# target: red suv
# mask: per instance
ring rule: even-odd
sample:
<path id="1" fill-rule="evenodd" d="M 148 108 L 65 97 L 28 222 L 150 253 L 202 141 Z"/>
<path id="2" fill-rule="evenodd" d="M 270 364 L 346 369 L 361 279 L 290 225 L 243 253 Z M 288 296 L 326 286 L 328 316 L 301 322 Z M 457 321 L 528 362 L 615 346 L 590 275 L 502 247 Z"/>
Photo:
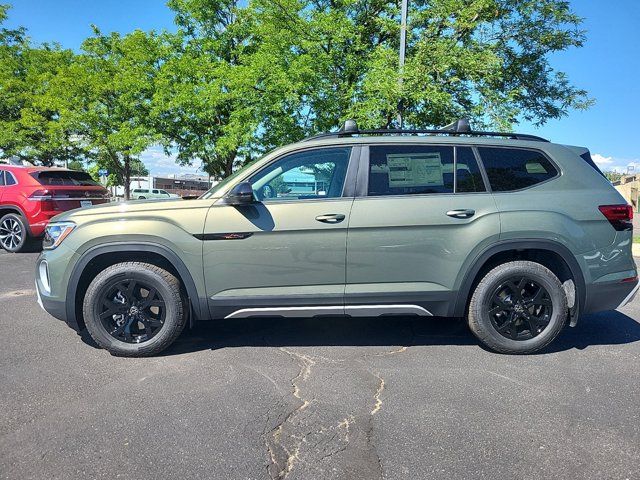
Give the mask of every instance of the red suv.
<path id="1" fill-rule="evenodd" d="M 0 246 L 10 252 L 19 252 L 29 244 L 31 240 L 42 236 L 46 226 L 52 217 L 67 210 L 108 202 L 110 193 L 87 174 L 88 173 L 58 168 L 29 167 L 0 164 Z"/>

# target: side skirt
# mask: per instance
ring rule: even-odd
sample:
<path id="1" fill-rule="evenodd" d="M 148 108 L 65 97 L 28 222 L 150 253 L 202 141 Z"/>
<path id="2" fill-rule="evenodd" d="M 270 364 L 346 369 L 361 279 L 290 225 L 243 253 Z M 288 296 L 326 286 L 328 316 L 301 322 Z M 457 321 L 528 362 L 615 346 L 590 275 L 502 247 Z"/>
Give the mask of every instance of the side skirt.
<path id="1" fill-rule="evenodd" d="M 244 308 L 235 311 L 225 316 L 224 319 L 245 318 L 260 316 L 271 317 L 276 316 L 289 318 L 294 317 L 311 317 L 331 315 L 339 315 L 355 317 L 368 317 L 388 315 L 404 315 L 433 316 L 430 312 L 424 308 L 417 305 L 403 304 L 396 305 L 357 305 L 335 306 L 307 306 L 285 307 Z"/>

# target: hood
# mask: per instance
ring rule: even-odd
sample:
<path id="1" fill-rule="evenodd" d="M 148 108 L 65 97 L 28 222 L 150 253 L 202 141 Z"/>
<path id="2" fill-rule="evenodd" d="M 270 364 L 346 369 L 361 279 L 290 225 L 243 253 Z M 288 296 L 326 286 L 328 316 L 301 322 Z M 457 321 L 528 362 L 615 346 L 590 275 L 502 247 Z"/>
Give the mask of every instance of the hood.
<path id="1" fill-rule="evenodd" d="M 168 198 L 170 199 L 148 200 L 140 200 L 121 202 L 113 202 L 86 207 L 68 211 L 54 217 L 51 221 L 73 221 L 77 219 L 90 220 L 91 216 L 120 215 L 126 216 L 130 214 L 134 214 L 138 217 L 147 214 L 154 216 L 160 211 L 164 212 L 172 210 L 183 210 L 208 206 L 212 204 L 212 200 L 188 200 Z"/>

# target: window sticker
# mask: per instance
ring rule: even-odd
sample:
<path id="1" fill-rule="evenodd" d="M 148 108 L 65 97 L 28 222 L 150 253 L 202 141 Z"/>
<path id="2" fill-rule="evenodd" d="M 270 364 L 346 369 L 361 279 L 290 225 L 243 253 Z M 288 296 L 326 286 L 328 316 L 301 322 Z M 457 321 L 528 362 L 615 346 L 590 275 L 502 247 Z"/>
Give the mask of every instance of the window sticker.
<path id="1" fill-rule="evenodd" d="M 444 186 L 443 169 L 440 152 L 431 152 L 431 153 L 413 154 L 409 155 L 403 154 L 391 154 L 387 155 L 387 168 L 389 179 L 389 187 L 407 187 L 430 186 Z"/>

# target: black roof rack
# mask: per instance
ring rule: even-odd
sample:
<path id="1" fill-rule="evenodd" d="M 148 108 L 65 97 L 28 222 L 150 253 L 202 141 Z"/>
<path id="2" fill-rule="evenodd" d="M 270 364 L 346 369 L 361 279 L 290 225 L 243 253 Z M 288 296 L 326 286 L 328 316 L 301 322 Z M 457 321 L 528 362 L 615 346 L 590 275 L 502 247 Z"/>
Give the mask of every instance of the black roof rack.
<path id="1" fill-rule="evenodd" d="M 472 131 L 468 119 L 460 119 L 440 129 L 368 129 L 362 130 L 358 129 L 355 120 L 347 120 L 344 124 L 338 131 L 323 133 L 306 138 L 302 141 L 307 141 L 325 138 L 338 137 L 348 137 L 356 135 L 414 135 L 418 134 L 433 135 L 441 135 L 491 137 L 500 137 L 518 140 L 549 142 L 547 139 L 534 135 L 506 132 L 498 132 Z"/>

